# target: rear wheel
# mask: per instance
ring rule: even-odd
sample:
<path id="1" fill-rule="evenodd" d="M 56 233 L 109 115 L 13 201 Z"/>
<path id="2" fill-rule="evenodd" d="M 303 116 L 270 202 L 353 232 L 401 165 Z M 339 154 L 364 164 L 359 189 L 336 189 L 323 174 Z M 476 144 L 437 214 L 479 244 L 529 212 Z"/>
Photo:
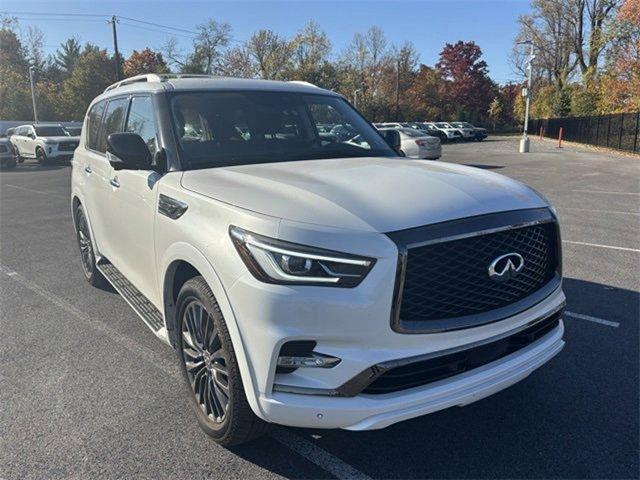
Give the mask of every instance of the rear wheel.
<path id="1" fill-rule="evenodd" d="M 215 299 L 204 279 L 199 276 L 186 282 L 180 291 L 177 302 L 179 336 L 178 337 L 178 351 L 192 406 L 201 428 L 219 444 L 228 446 L 243 443 L 258 437 L 266 431 L 268 424 L 257 417 L 251 409 L 246 398 L 236 357 L 226 324 Z"/>
<path id="2" fill-rule="evenodd" d="M 90 284 L 96 287 L 102 288 L 106 287 L 108 283 L 97 268 L 96 263 L 95 256 L 90 234 L 89 227 L 84 211 L 81 205 L 77 205 L 75 212 L 75 221 L 78 244 L 79 246 L 83 271 L 86 279 Z"/>

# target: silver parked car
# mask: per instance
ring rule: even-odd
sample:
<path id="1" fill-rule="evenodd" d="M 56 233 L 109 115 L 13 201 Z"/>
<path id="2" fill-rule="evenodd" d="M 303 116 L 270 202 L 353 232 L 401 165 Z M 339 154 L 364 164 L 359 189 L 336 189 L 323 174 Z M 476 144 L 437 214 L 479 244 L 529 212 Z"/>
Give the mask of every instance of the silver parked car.
<path id="1" fill-rule="evenodd" d="M 404 153 L 406 157 L 435 160 L 441 157 L 442 152 L 440 139 L 436 137 L 430 136 L 423 131 L 410 128 L 394 129 L 399 131 L 401 142 L 400 150 Z M 383 132 L 388 129 L 383 128 L 379 130 Z"/>

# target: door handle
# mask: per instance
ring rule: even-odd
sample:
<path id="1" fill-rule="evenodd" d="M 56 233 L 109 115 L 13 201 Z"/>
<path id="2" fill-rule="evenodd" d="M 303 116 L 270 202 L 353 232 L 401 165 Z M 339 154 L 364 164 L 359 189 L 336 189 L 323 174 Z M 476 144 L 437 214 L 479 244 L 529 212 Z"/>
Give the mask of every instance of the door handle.
<path id="1" fill-rule="evenodd" d="M 117 178 L 118 177 L 113 177 L 115 178 L 110 179 L 110 183 L 113 187 L 118 188 L 120 187 L 120 184 Z"/>
<path id="2" fill-rule="evenodd" d="M 92 172 L 91 166 L 87 165 L 88 166 L 85 166 L 84 170 L 87 174 L 91 174 Z"/>

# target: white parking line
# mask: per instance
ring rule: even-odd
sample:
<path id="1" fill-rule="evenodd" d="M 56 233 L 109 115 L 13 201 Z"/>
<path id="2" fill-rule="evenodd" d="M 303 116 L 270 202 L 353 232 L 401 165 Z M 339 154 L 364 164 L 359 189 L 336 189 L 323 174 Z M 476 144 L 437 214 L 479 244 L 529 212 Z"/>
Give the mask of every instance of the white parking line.
<path id="1" fill-rule="evenodd" d="M 611 191 L 589 190 L 585 190 L 577 189 L 575 190 L 570 190 L 568 191 L 575 192 L 589 193 L 602 194 L 625 195 L 640 196 L 640 193 L 632 192 L 623 192 Z"/>
<path id="2" fill-rule="evenodd" d="M 52 192 L 43 191 L 19 186 L 10 184 L 4 184 L 3 186 L 12 188 L 29 192 L 35 193 L 52 196 L 61 197 L 67 198 L 67 196 Z"/>
<path id="3" fill-rule="evenodd" d="M 109 336 L 129 350 L 141 358 L 170 375 L 177 376 L 180 374 L 177 367 L 168 366 L 166 359 L 150 349 L 102 323 L 85 314 L 70 303 L 45 289 L 6 266 L 0 265 L 0 272 L 30 290 L 57 306 L 76 319 Z"/>
<path id="4" fill-rule="evenodd" d="M 306 439 L 281 428 L 280 428 L 273 431 L 271 436 L 279 442 L 328 472 L 332 474 L 340 480 L 352 479 L 365 480 L 372 480 L 370 477 L 318 446 Z"/>
<path id="5" fill-rule="evenodd" d="M 567 316 L 600 324 L 610 326 L 616 328 L 620 326 L 620 323 L 603 319 L 596 317 L 591 316 L 577 313 L 573 312 L 566 311 L 563 313 Z"/>
<path id="6" fill-rule="evenodd" d="M 583 242 L 564 240 L 561 242 L 565 243 L 579 245 L 595 247 L 600 248 L 610 249 L 624 251 L 628 251 L 633 252 L 640 253 L 640 249 L 636 249 L 632 248 L 615 246 Z"/>

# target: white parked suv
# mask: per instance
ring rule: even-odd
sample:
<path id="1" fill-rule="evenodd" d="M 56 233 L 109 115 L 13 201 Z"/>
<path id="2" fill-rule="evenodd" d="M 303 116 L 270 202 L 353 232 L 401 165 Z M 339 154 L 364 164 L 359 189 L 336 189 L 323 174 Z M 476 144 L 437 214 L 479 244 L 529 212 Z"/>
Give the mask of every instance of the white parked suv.
<path id="1" fill-rule="evenodd" d="M 14 133 L 9 137 L 18 161 L 27 158 L 36 159 L 41 165 L 55 161 L 61 162 L 70 160 L 73 156 L 73 152 L 79 144 L 79 137 L 73 137 L 68 134 L 61 125 L 28 124 L 15 127 Z"/>
<path id="2" fill-rule="evenodd" d="M 312 428 L 376 429 L 452 406 L 469 404 L 523 379 L 563 349 L 563 340 L 560 237 L 556 216 L 546 200 L 526 185 L 491 172 L 453 164 L 397 158 L 398 132 L 379 134 L 341 95 L 302 83 L 168 75 L 145 75 L 115 83 L 91 103 L 73 159 L 71 201 L 84 274 L 91 285 L 112 284 L 156 335 L 176 349 L 196 416 L 203 429 L 221 444 L 237 444 L 259 435 L 269 423 Z M 319 135 L 317 124 L 345 124 L 362 138 L 358 143 Z"/>

